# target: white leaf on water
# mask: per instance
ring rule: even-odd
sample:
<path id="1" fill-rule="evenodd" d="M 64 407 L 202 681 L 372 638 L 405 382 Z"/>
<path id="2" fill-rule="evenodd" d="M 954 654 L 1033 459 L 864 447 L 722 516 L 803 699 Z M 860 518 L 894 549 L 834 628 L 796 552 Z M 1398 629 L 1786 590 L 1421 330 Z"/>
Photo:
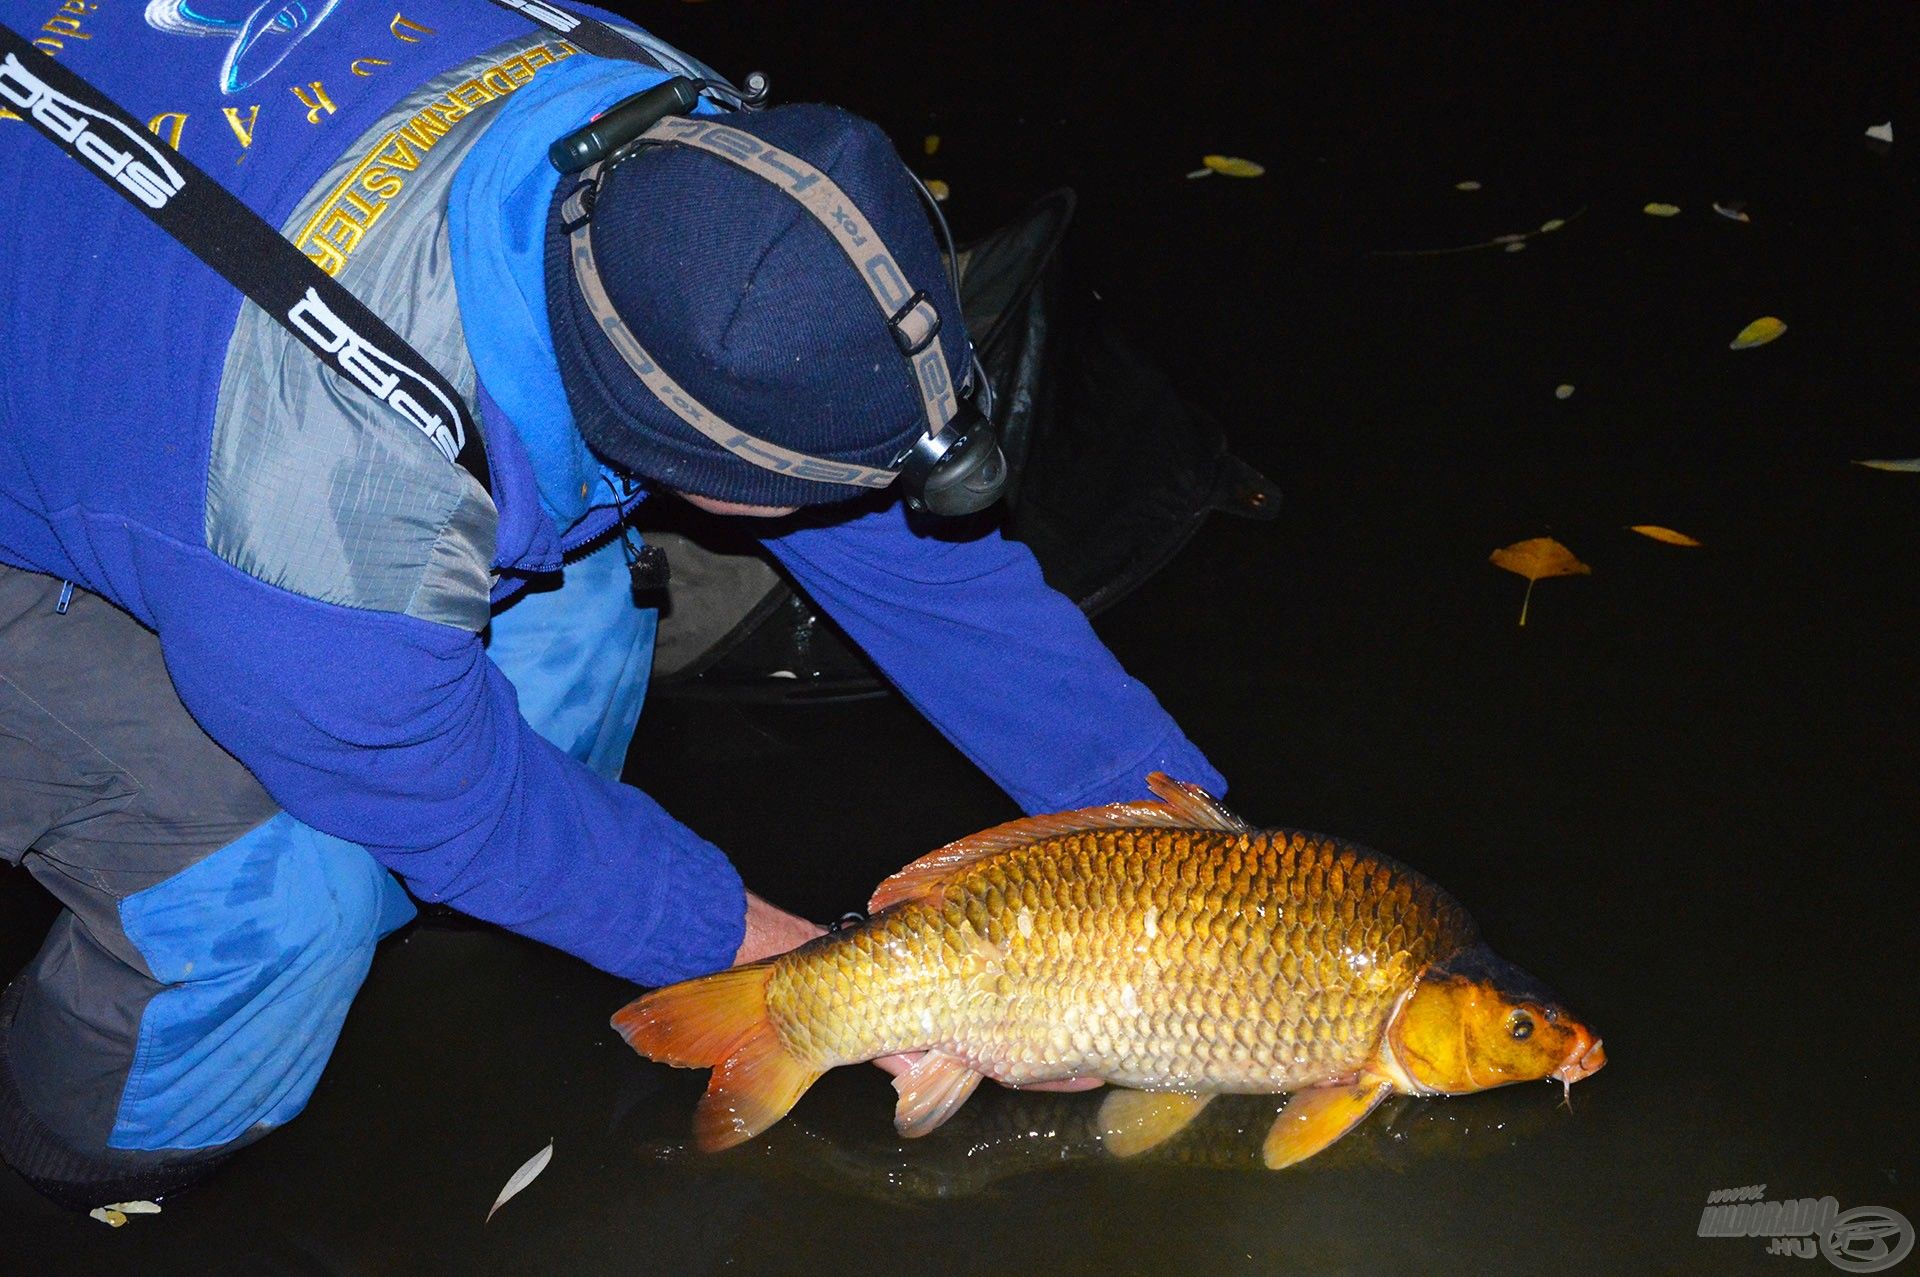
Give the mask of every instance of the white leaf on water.
<path id="1" fill-rule="evenodd" d="M 1874 140 L 1890 144 L 1894 141 L 1891 120 L 1885 123 L 1869 127 L 1866 131 L 1866 136 Z"/>
<path id="2" fill-rule="evenodd" d="M 524 1189 L 546 1169 L 553 1155 L 553 1141 L 548 1144 L 514 1172 L 503 1188 L 487 1214 L 487 1221 L 505 1204 Z"/>
<path id="3" fill-rule="evenodd" d="M 103 1209 L 116 1210 L 125 1215 L 149 1215 L 162 1213 L 162 1207 L 156 1202 L 144 1200 L 138 1200 L 111 1204 Z"/>
<path id="4" fill-rule="evenodd" d="M 1858 465 L 1878 470 L 1898 472 L 1911 472 L 1920 473 L 1920 457 L 1901 460 L 1862 460 L 1854 463 Z"/>

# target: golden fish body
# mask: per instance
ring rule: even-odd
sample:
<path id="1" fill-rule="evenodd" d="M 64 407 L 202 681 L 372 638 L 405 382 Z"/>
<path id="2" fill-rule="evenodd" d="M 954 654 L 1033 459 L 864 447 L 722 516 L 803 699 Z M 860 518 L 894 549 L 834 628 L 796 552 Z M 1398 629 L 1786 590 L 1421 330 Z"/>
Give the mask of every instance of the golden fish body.
<path id="1" fill-rule="evenodd" d="M 727 1148 L 777 1122 L 827 1068 L 919 1051 L 912 1069 L 897 1079 L 896 1127 L 910 1137 L 932 1131 L 961 1105 L 984 1075 L 1014 1085 L 1091 1076 L 1133 1089 L 1109 1093 L 1100 1113 L 1110 1151 L 1139 1153 L 1179 1132 L 1218 1092 L 1294 1093 L 1263 1147 L 1268 1166 L 1292 1165 L 1340 1137 L 1390 1093 L 1456 1093 L 1549 1076 L 1569 1086 L 1605 1063 L 1599 1040 L 1541 987 L 1485 950 L 1466 911 L 1431 881 L 1393 860 L 1332 837 L 1251 828 L 1202 791 L 1155 773 L 1148 782 L 1160 799 L 1024 819 L 961 840 L 909 865 L 875 891 L 872 918 L 776 958 L 654 991 L 617 1013 L 613 1022 L 640 1053 L 669 1064 L 714 1069 L 694 1123 L 701 1148 Z"/>
<path id="2" fill-rule="evenodd" d="M 825 938 L 774 960 L 766 1006 L 785 1049 L 817 1070 L 928 1047 L 956 1056 L 980 1073 L 1011 1085 L 1086 1075 L 1140 1089 L 1209 1092 L 1280 1092 L 1350 1074 L 1372 1057 L 1393 1007 L 1428 964 L 1473 942 L 1474 925 L 1452 898 L 1412 870 L 1350 844 L 1302 833 L 1139 828 L 1097 830 L 1047 838 L 966 866 L 931 895 L 892 906 L 858 928 Z"/>

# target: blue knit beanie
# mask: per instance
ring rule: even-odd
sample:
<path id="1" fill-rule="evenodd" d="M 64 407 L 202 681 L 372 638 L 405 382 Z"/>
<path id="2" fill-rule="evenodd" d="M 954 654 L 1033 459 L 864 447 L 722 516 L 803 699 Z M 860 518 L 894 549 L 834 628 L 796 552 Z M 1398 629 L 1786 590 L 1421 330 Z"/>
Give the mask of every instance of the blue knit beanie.
<path id="1" fill-rule="evenodd" d="M 827 459 L 889 468 L 929 424 L 910 369 L 869 289 L 841 248 L 805 208 L 773 185 L 714 155 L 679 146 L 658 146 L 618 164 L 603 179 L 593 212 L 593 250 L 608 293 L 623 321 L 663 369 L 717 415 L 758 438 Z M 549 214 L 546 250 L 547 302 L 559 368 L 573 416 L 587 443 L 612 465 L 656 484 L 723 500 L 762 505 L 810 505 L 853 497 L 868 489 L 812 481 L 757 467 L 724 450 L 680 420 L 639 381 L 594 322 L 574 280 L 558 210 L 573 183 L 563 181 Z M 915 289 L 924 290 L 940 313 L 942 347 L 956 386 L 965 382 L 967 335 L 924 209 L 899 156 L 878 126 L 837 108 L 806 104 L 718 118 L 816 166 L 840 186 L 879 235 Z"/>

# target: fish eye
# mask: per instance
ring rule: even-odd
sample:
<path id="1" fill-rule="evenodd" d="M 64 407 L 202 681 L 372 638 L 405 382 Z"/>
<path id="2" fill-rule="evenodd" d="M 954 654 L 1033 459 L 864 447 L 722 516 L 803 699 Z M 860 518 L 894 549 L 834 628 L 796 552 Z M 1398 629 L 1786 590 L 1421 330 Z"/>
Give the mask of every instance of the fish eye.
<path id="1" fill-rule="evenodd" d="M 1531 1016 L 1524 1011 L 1517 1011 L 1510 1017 L 1508 1028 L 1512 1039 L 1524 1041 L 1530 1037 L 1534 1028 L 1534 1022 Z"/>

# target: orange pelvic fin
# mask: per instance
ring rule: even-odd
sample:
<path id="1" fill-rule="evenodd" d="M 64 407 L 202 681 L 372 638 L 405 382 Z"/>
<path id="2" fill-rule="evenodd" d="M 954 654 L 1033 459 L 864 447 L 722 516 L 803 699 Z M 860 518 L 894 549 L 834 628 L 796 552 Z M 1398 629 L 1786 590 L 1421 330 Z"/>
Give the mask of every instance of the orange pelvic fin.
<path id="1" fill-rule="evenodd" d="M 869 902 L 869 912 L 877 912 L 892 905 L 930 895 L 954 874 L 983 860 L 1046 839 L 1093 831 L 1143 827 L 1200 828 L 1242 833 L 1252 828 L 1199 788 L 1155 772 L 1147 777 L 1148 786 L 1164 801 L 1131 802 L 1030 817 L 997 826 L 949 844 L 909 864 L 879 884 Z"/>
<path id="2" fill-rule="evenodd" d="M 1268 1169 L 1281 1169 L 1312 1157 L 1346 1134 L 1392 1091 L 1392 1084 L 1382 1079 L 1365 1075 L 1350 1084 L 1317 1087 L 1295 1093 L 1276 1120 L 1264 1141 L 1263 1154 Z"/>
<path id="3" fill-rule="evenodd" d="M 1103 1144 L 1112 1155 L 1123 1158 L 1146 1152 L 1176 1135 L 1195 1119 L 1211 1100 L 1213 1095 L 1114 1090 L 1104 1099 L 1098 1117 Z"/>
<path id="4" fill-rule="evenodd" d="M 704 1151 L 718 1151 L 752 1138 L 783 1117 L 821 1074 L 787 1052 L 767 1014 L 765 992 L 772 966 L 763 963 L 741 967 L 655 990 L 618 1012 L 611 1021 L 635 1050 L 651 1059 L 681 1067 L 711 1067 L 714 1071 L 695 1116 L 696 1143 Z"/>
<path id="5" fill-rule="evenodd" d="M 930 1049 L 920 1057 L 909 1072 L 895 1077 L 893 1084 L 899 1096 L 896 1108 L 895 1127 L 903 1137 L 914 1138 L 926 1135 L 944 1123 L 971 1095 L 983 1076 L 960 1058 Z"/>

